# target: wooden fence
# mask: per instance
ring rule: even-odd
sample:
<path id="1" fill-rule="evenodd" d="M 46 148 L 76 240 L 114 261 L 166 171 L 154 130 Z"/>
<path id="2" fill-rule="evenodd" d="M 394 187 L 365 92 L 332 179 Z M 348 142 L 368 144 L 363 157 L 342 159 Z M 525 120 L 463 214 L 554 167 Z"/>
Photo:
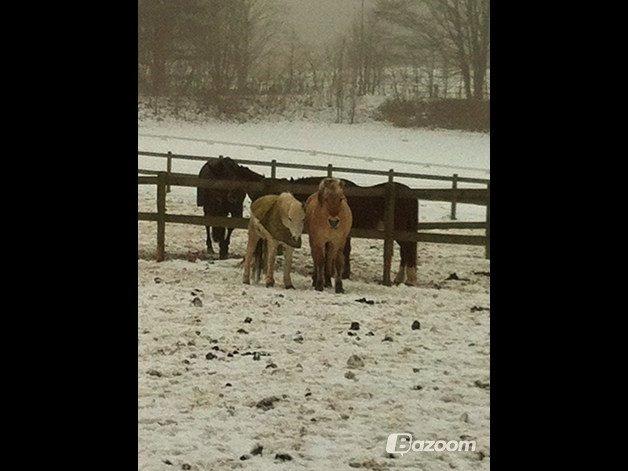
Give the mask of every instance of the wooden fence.
<path id="1" fill-rule="evenodd" d="M 391 284 L 391 267 L 394 240 L 484 246 L 486 259 L 490 257 L 490 201 L 488 188 L 414 189 L 397 188 L 393 185 L 394 177 L 399 174 L 391 170 L 387 172 L 389 185 L 377 188 L 359 188 L 349 187 L 344 190 L 347 196 L 374 196 L 385 197 L 386 201 L 384 220 L 384 230 L 353 228 L 350 234 L 352 238 L 384 239 L 384 262 L 383 281 L 386 286 Z M 281 181 L 273 178 L 260 182 L 227 181 L 223 180 L 212 181 L 186 174 L 162 172 L 156 172 L 156 175 L 138 175 L 138 185 L 157 185 L 157 213 L 138 212 L 138 220 L 157 222 L 157 260 L 162 261 L 165 257 L 165 223 L 174 223 L 244 229 L 248 227 L 248 218 L 243 218 L 169 214 L 166 209 L 166 195 L 168 187 L 175 186 L 231 190 L 238 189 L 248 192 L 278 193 L 284 191 L 296 193 L 315 193 L 319 186 L 297 184 Z M 419 223 L 418 232 L 394 231 L 394 219 L 395 203 L 397 198 L 414 198 L 422 200 L 454 202 L 487 206 L 486 220 L 481 222 L 429 222 Z M 485 235 L 475 235 L 419 232 L 433 229 L 484 229 Z"/>
<path id="2" fill-rule="evenodd" d="M 367 175 L 377 175 L 389 177 L 390 171 L 359 169 L 347 167 L 335 167 L 331 164 L 323 166 L 300 164 L 282 163 L 278 162 L 274 159 L 270 162 L 251 160 L 232 159 L 237 163 L 243 165 L 252 165 L 270 167 L 271 171 L 271 178 L 276 178 L 277 168 L 313 170 L 326 172 L 330 178 L 334 172 Z M 451 176 L 400 172 L 393 172 L 394 177 L 410 178 L 414 179 L 451 182 L 451 186 L 454 190 L 458 188 L 458 183 L 468 183 L 485 185 L 489 186 L 490 180 L 482 178 L 462 177 L 455 173 Z M 172 168 L 172 160 L 175 159 L 205 162 L 222 158 L 222 156 L 214 157 L 166 153 L 139 151 L 137 155 L 166 159 L 166 170 L 170 175 Z M 457 204 L 461 201 L 458 201 L 456 192 L 452 192 L 450 219 L 457 220 Z M 153 170 L 139 169 L 138 173 L 149 175 L 157 175 L 160 171 Z M 170 186 L 167 186 L 167 192 L 170 192 Z"/>

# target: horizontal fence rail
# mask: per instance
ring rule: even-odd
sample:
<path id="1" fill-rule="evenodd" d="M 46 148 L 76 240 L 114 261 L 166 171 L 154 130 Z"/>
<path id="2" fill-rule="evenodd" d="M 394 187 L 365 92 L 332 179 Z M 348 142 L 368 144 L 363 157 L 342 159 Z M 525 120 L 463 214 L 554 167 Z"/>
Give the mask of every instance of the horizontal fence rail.
<path id="1" fill-rule="evenodd" d="M 394 240 L 405 241 L 484 246 L 486 259 L 490 257 L 490 201 L 488 188 L 452 189 L 441 189 L 399 188 L 393 184 L 394 171 L 389 174 L 389 183 L 375 188 L 348 187 L 344 189 L 347 196 L 368 197 L 385 197 L 386 210 L 384 220 L 384 230 L 357 228 L 351 228 L 350 237 L 384 240 L 384 284 L 390 285 L 390 269 L 392 257 L 392 244 Z M 157 261 L 165 260 L 165 223 L 173 223 L 241 229 L 247 229 L 249 218 L 170 214 L 166 210 L 166 188 L 172 186 L 176 186 L 232 190 L 239 189 L 248 192 L 269 194 L 289 191 L 295 194 L 313 194 L 319 189 L 317 185 L 305 185 L 268 179 L 263 182 L 230 181 L 222 180 L 210 181 L 193 175 L 159 172 L 155 175 L 138 175 L 138 185 L 157 185 L 157 212 L 138 212 L 138 220 L 157 222 Z M 483 229 L 486 235 L 394 231 L 394 209 L 396 200 L 409 198 L 436 201 L 456 201 L 460 203 L 474 204 L 487 206 L 487 220 L 482 222 L 418 222 L 418 230 L 457 229 Z"/>

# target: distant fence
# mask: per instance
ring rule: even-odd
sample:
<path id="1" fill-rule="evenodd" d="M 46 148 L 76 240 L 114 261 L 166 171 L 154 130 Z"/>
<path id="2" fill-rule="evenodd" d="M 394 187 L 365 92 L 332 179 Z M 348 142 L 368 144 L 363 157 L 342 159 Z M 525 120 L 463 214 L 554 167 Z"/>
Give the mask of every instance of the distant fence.
<path id="1" fill-rule="evenodd" d="M 138 136 L 143 137 L 156 138 L 162 140 L 178 140 L 190 142 L 203 143 L 211 145 L 221 144 L 219 145 L 253 148 L 262 151 L 268 150 L 295 153 L 303 153 L 312 156 L 322 156 L 337 157 L 368 162 L 384 162 L 398 164 L 418 166 L 428 168 L 438 168 L 486 173 L 490 173 L 489 169 L 483 168 L 445 164 L 441 164 L 430 162 L 411 161 L 369 156 L 363 156 L 310 149 L 293 148 L 259 144 L 243 143 L 210 139 L 206 139 L 146 133 L 138 133 Z M 156 153 L 145 153 L 148 154 L 158 154 Z"/>
<path id="2" fill-rule="evenodd" d="M 276 178 L 277 168 L 300 169 L 326 172 L 330 178 L 334 172 L 367 175 L 379 175 L 389 177 L 392 172 L 393 177 L 409 178 L 413 179 L 450 182 L 453 190 L 458 190 L 458 183 L 468 183 L 490 185 L 490 179 L 459 176 L 456 172 L 452 176 L 401 172 L 364 169 L 358 169 L 347 167 L 334 166 L 330 163 L 326 166 L 288 163 L 279 163 L 274 158 L 271 162 L 254 160 L 232 159 L 240 165 L 252 165 L 270 167 L 271 171 L 271 178 Z M 222 158 L 222 156 L 216 157 L 166 153 L 142 151 L 138 151 L 138 155 L 166 159 L 166 172 L 171 175 L 173 159 L 205 162 Z M 450 219 L 457 220 L 457 203 L 464 203 L 457 198 L 458 192 L 453 191 L 451 200 L 446 200 L 451 202 Z M 159 171 L 143 169 L 139 169 L 137 173 L 149 175 L 157 175 Z M 166 192 L 171 192 L 169 184 Z"/>
<path id="3" fill-rule="evenodd" d="M 383 172 L 368 170 L 342 169 L 349 173 L 388 174 L 388 185 L 377 188 L 359 188 L 349 187 L 344 190 L 347 196 L 376 196 L 385 197 L 384 230 L 352 228 L 350 237 L 384 240 L 384 259 L 383 282 L 386 286 L 391 284 L 391 268 L 394 240 L 484 246 L 486 258 L 490 258 L 490 207 L 489 188 L 477 188 L 413 189 L 397 188 L 393 185 L 394 177 L 402 175 L 393 171 Z M 303 185 L 276 180 L 274 170 L 271 178 L 261 182 L 251 182 L 202 179 L 196 176 L 162 171 L 152 175 L 138 175 L 138 185 L 157 185 L 157 212 L 138 212 L 138 220 L 157 222 L 157 260 L 162 261 L 165 257 L 165 223 L 174 223 L 244 229 L 248 227 L 249 218 L 245 218 L 168 214 L 166 208 L 166 199 L 167 189 L 171 186 L 175 186 L 231 190 L 238 189 L 248 192 L 278 193 L 284 191 L 290 191 L 294 193 L 315 193 L 319 188 L 315 185 Z M 419 223 L 419 232 L 401 231 L 394 231 L 394 216 L 395 206 L 397 198 L 415 198 L 420 200 L 443 201 L 487 206 L 486 220 L 481 222 L 431 222 Z M 474 235 L 420 232 L 433 229 L 484 229 L 484 235 Z M 313 166 L 290 164 L 279 164 L 273 161 L 271 170 L 281 166 L 287 168 L 309 168 Z M 256 165 L 263 165 L 268 163 L 254 161 Z M 328 166 L 328 175 L 331 175 L 332 167 Z M 148 153 L 137 152 L 142 156 Z M 248 161 L 237 161 L 242 164 Z"/>

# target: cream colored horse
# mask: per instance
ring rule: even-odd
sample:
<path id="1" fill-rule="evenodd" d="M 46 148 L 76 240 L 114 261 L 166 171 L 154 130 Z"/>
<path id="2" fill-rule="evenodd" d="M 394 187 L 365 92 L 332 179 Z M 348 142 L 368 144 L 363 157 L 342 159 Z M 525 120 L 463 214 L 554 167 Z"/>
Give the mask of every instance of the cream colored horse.
<path id="1" fill-rule="evenodd" d="M 291 194 L 286 192 L 279 195 L 269 195 L 259 198 L 251 204 L 251 215 L 248 230 L 248 243 L 244 266 L 243 283 L 250 284 L 251 264 L 256 268 L 254 274 L 255 282 L 259 281 L 260 269 L 263 260 L 266 259 L 266 275 L 265 282 L 267 287 L 274 286 L 274 272 L 277 250 L 280 245 L 284 247 L 284 269 L 283 273 L 284 287 L 288 289 L 294 289 L 290 275 L 294 248 L 300 248 L 305 216 L 303 205 Z"/>

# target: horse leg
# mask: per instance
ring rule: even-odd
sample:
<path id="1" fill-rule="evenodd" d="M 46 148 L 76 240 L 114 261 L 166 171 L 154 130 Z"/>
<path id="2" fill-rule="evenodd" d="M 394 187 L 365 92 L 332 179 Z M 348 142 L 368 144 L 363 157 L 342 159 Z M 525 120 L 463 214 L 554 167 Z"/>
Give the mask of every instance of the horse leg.
<path id="1" fill-rule="evenodd" d="M 335 257 L 335 266 L 336 270 L 335 279 L 335 293 L 344 293 L 343 284 L 343 280 L 342 282 L 343 276 L 341 275 L 345 272 L 343 271 L 345 260 L 344 253 L 338 250 Z"/>
<path id="2" fill-rule="evenodd" d="M 405 242 L 407 249 L 407 255 L 405 263 L 406 268 L 407 278 L 405 284 L 409 286 L 417 286 L 417 242 Z"/>
<path id="3" fill-rule="evenodd" d="M 344 279 L 350 279 L 350 263 L 351 243 L 351 239 L 352 238 L 348 237 L 345 244 L 343 251 L 344 259 L 342 277 Z"/>
<path id="4" fill-rule="evenodd" d="M 270 287 L 274 286 L 274 275 L 275 261 L 277 249 L 277 242 L 270 238 L 267 241 L 267 268 L 265 280 L 266 287 Z"/>
<path id="5" fill-rule="evenodd" d="M 214 226 L 212 229 L 212 237 L 213 241 L 218 243 L 220 248 L 219 255 L 220 259 L 227 258 L 222 254 L 224 254 L 223 249 L 224 240 L 225 236 L 225 227 L 218 227 Z M 227 216 L 224 214 L 220 214 L 220 216 Z"/>
<path id="6" fill-rule="evenodd" d="M 408 258 L 407 251 L 407 247 L 405 242 L 398 242 L 399 246 L 400 254 L 400 259 L 399 270 L 394 280 L 394 284 L 398 285 L 406 281 L 406 272 L 407 256 Z"/>
<path id="7" fill-rule="evenodd" d="M 249 224 L 247 250 L 245 258 L 244 266 L 243 283 L 250 284 L 250 276 L 252 259 L 256 248 L 258 240 L 260 239 L 259 235 L 256 230 L 253 226 L 253 224 Z"/>
<path id="8" fill-rule="evenodd" d="M 314 286 L 317 291 L 323 291 L 324 287 L 325 263 L 325 248 L 323 244 L 313 244 L 311 248 L 312 255 L 314 263 Z"/>
<path id="9" fill-rule="evenodd" d="M 209 226 L 205 226 L 206 230 L 206 245 L 208 254 L 214 254 L 214 251 L 211 238 L 211 227 Z M 204 215 L 206 216 L 210 216 L 209 212 L 206 207 L 205 209 L 204 207 Z"/>
<path id="10" fill-rule="evenodd" d="M 293 251 L 294 251 L 293 247 L 285 246 L 284 249 L 284 268 L 283 275 L 284 287 L 287 289 L 294 289 L 291 279 L 291 274 Z"/>
<path id="11" fill-rule="evenodd" d="M 331 280 L 333 276 L 334 263 L 335 259 L 336 252 L 331 243 L 328 242 L 325 246 L 325 287 L 332 287 L 332 282 Z"/>
<path id="12" fill-rule="evenodd" d="M 227 231 L 226 237 L 221 241 L 219 243 L 220 250 L 219 253 L 219 258 L 222 259 L 227 259 L 228 257 L 228 250 L 229 248 L 231 235 L 234 229 L 230 227 Z"/>
<path id="13" fill-rule="evenodd" d="M 231 236 L 234 230 L 232 227 L 227 230 L 227 234 L 225 238 L 220 244 L 220 259 L 228 259 L 228 251 L 230 243 Z M 243 211 L 242 206 L 233 208 L 230 212 L 232 217 L 242 217 Z"/>

